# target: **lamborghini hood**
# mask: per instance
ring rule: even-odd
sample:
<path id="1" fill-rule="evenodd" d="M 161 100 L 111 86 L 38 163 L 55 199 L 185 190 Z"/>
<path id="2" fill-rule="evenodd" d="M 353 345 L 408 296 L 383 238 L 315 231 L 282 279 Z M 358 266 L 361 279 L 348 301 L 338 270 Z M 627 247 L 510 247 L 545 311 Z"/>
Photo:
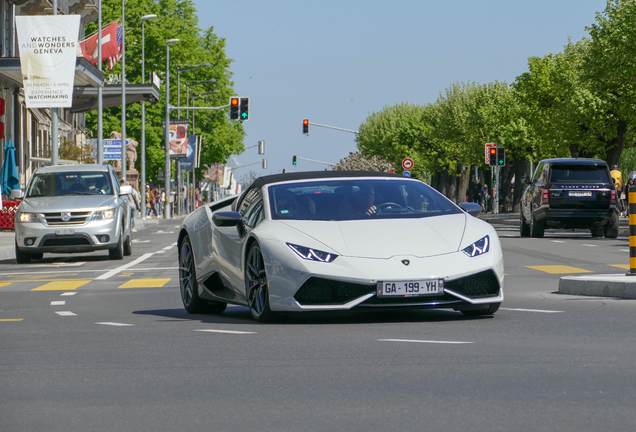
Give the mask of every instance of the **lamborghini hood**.
<path id="1" fill-rule="evenodd" d="M 386 219 L 343 221 L 312 221 L 292 220 L 279 222 L 300 231 L 327 246 L 341 256 L 372 258 L 389 258 L 395 256 L 410 255 L 418 257 L 426 257 L 451 253 L 458 251 L 465 229 L 467 216 L 462 214 L 413 219 Z"/>

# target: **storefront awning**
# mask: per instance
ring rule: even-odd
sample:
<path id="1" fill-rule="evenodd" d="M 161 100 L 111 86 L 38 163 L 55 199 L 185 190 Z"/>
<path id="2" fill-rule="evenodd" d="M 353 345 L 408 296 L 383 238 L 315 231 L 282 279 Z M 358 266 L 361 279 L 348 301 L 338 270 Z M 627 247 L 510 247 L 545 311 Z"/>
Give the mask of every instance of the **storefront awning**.
<path id="1" fill-rule="evenodd" d="M 155 104 L 160 99 L 160 91 L 158 87 L 153 84 L 126 84 L 126 105 L 137 102 L 144 101 L 148 101 Z M 97 110 L 97 98 L 98 88 L 86 87 L 79 88 L 75 87 L 73 95 L 73 105 L 70 109 L 71 112 L 83 112 Z M 103 108 L 108 108 L 116 106 L 121 106 L 122 100 L 121 84 L 108 84 L 103 87 L 102 94 Z"/>

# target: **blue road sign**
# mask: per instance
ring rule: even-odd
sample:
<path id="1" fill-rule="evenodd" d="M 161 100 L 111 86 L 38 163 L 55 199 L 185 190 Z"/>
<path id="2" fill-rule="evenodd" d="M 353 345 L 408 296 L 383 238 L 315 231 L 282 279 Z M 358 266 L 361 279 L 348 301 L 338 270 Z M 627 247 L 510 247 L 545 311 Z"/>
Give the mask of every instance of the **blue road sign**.
<path id="1" fill-rule="evenodd" d="M 403 176 L 407 177 L 411 177 L 411 175 L 410 171 L 404 171 L 403 174 Z"/>

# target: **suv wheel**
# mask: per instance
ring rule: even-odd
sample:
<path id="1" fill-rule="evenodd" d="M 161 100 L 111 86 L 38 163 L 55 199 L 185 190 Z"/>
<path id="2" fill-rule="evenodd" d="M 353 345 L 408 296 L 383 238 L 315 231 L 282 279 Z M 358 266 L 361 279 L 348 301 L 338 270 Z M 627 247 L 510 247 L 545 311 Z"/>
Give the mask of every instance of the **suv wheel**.
<path id="1" fill-rule="evenodd" d="M 122 228 L 117 245 L 118 246 L 114 249 L 110 249 L 109 252 L 109 258 L 112 259 L 116 260 L 120 260 L 122 259 L 124 255 L 123 244 L 123 238 L 125 234 Z"/>
<path id="2" fill-rule="evenodd" d="M 604 232 L 605 239 L 606 238 L 612 238 L 614 239 L 618 237 L 619 231 L 619 222 L 617 219 L 615 223 L 606 225 Z"/>
<path id="3" fill-rule="evenodd" d="M 538 223 L 535 218 L 533 214 L 531 217 L 530 232 L 531 237 L 536 238 L 540 238 L 544 237 L 544 232 L 545 228 L 544 224 Z"/>
<path id="4" fill-rule="evenodd" d="M 529 237 L 530 235 L 530 225 L 525 222 L 525 219 L 523 215 L 523 211 L 521 211 L 520 216 L 520 236 L 523 237 Z"/>
<path id="5" fill-rule="evenodd" d="M 27 252 L 22 252 L 18 247 L 16 241 L 15 246 L 15 251 L 16 259 L 17 263 L 22 264 L 26 264 L 31 262 L 31 255 Z"/>
<path id="6" fill-rule="evenodd" d="M 592 237 L 603 237 L 604 233 L 604 229 L 602 228 L 592 228 L 591 231 Z"/>

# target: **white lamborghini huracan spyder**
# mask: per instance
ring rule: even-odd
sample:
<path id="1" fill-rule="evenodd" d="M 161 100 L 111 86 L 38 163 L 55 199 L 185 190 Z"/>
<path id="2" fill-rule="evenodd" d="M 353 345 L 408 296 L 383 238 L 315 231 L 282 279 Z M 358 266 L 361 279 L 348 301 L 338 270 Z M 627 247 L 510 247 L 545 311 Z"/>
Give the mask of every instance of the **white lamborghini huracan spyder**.
<path id="1" fill-rule="evenodd" d="M 451 308 L 467 315 L 495 314 L 503 300 L 503 260 L 499 238 L 491 225 L 472 216 L 479 214 L 481 207 L 473 202 L 457 205 L 421 181 L 387 173 L 343 171 L 323 171 L 272 175 L 259 178 L 240 195 L 205 205 L 189 215 L 181 226 L 178 239 L 180 287 L 183 304 L 189 313 L 223 313 L 228 303 L 248 306 L 255 320 L 270 321 L 279 311 L 292 312 L 394 307 Z"/>

